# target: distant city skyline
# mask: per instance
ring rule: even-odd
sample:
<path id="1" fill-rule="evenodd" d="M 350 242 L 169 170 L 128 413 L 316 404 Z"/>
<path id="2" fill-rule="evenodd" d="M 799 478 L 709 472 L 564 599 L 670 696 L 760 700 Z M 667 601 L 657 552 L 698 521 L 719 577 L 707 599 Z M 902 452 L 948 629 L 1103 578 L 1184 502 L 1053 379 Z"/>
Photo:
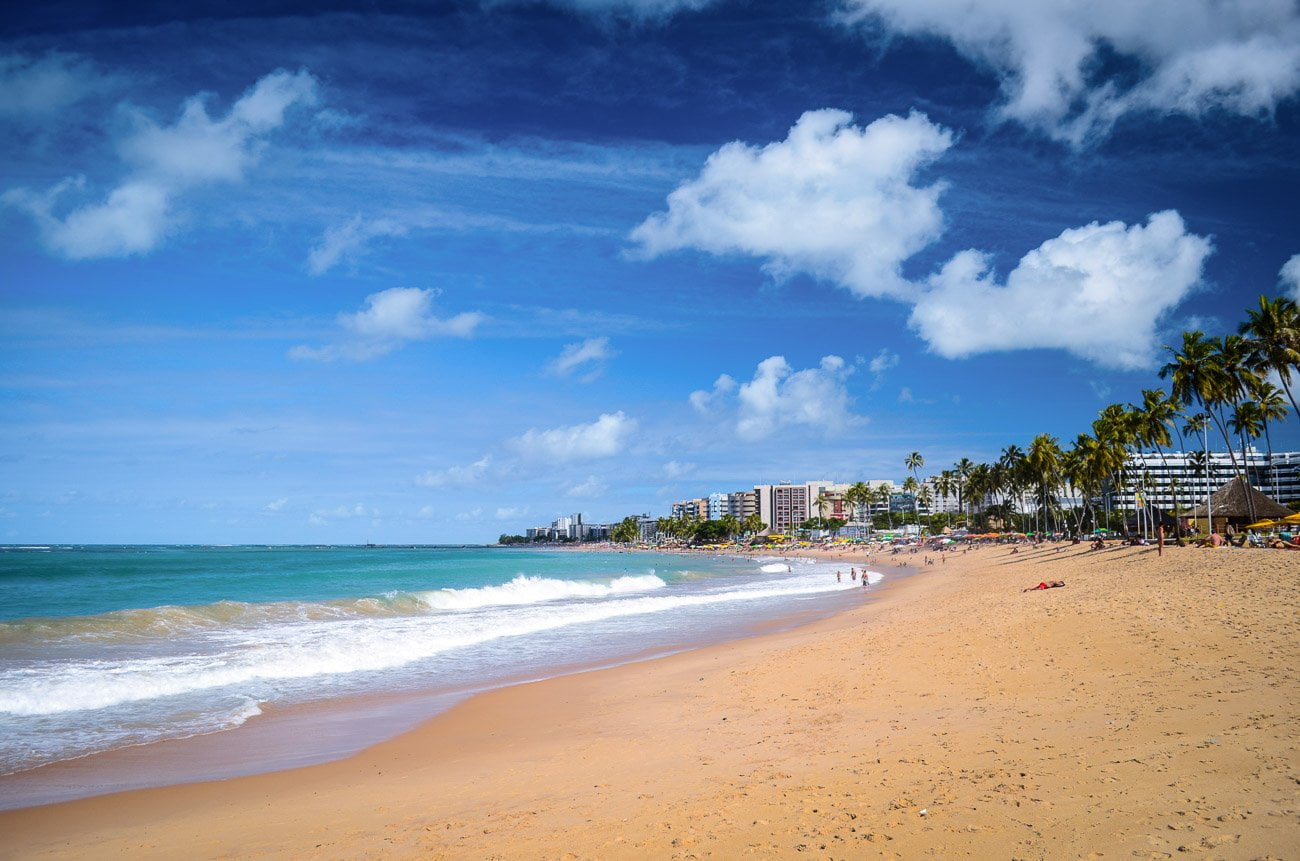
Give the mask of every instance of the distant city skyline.
<path id="1" fill-rule="evenodd" d="M 293 2 L 167 7 L 67 1 L 16 9 L 0 25 L 0 543 L 446 543 L 491 541 L 580 508 L 601 522 L 734 486 L 808 476 L 902 475 L 910 451 L 925 455 L 925 476 L 1049 432 L 1067 445 L 1108 403 L 1138 401 L 1184 329 L 1231 333 L 1259 297 L 1300 294 L 1300 13 L 1293 4 L 1156 0 L 1133 4 L 967 4 L 952 0 L 832 0 L 802 4 L 724 0 L 569 0 L 397 3 L 344 12 Z M 1274 449 L 1300 450 L 1300 422 L 1273 427 Z"/>

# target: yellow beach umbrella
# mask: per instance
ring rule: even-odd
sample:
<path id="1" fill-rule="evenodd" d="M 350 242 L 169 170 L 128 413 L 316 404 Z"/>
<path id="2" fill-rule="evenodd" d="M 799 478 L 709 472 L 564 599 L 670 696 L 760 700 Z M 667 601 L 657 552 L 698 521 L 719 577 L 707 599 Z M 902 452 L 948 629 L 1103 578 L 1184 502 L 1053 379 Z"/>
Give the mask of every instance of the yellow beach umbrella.
<path id="1" fill-rule="evenodd" d="M 1249 525 L 1244 528 L 1249 529 L 1262 529 L 1274 527 L 1278 524 L 1278 521 L 1269 520 L 1265 519 Z"/>
<path id="2" fill-rule="evenodd" d="M 1282 518 L 1281 522 L 1289 524 L 1300 524 L 1300 511 Z"/>

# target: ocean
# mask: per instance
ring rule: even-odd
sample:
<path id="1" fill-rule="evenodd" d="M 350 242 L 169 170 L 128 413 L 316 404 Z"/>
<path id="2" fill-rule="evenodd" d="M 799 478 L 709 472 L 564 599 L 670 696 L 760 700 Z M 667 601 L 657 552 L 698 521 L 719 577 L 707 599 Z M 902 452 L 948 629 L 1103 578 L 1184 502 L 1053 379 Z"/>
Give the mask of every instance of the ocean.
<path id="1" fill-rule="evenodd" d="M 849 581 L 848 565 L 779 558 L 540 550 L 492 547 L 218 546 L 2 546 L 0 550 L 0 807 L 13 807 L 117 789 L 272 770 L 336 758 L 396 734 L 475 692 L 598 666 L 607 666 L 744 636 L 764 625 L 827 615 L 862 600 L 860 584 Z M 169 767 L 118 774 L 102 769 L 82 787 L 61 771 L 60 784 L 42 787 L 39 776 L 53 764 L 174 740 L 226 735 L 248 743 L 221 745 L 217 754 L 169 757 Z"/>

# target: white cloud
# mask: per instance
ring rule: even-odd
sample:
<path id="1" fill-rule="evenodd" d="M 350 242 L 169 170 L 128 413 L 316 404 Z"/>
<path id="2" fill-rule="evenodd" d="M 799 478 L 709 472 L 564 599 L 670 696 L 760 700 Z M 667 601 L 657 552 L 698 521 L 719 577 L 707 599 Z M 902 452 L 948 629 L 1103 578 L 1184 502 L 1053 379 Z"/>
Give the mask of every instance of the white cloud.
<path id="1" fill-rule="evenodd" d="M 1291 298 L 1300 303 L 1300 254 L 1295 254 L 1284 264 L 1279 273 L 1282 284 L 1289 287 L 1291 292 Z"/>
<path id="2" fill-rule="evenodd" d="M 281 512 L 288 503 L 288 498 L 279 498 L 269 503 L 265 506 L 265 510 L 269 512 Z"/>
<path id="3" fill-rule="evenodd" d="M 944 223 L 938 203 L 942 185 L 912 186 L 914 174 L 950 148 L 953 135 L 916 112 L 905 118 L 889 115 L 863 128 L 852 125 L 850 113 L 828 109 L 807 112 L 798 120 L 785 140 L 757 148 L 733 141 L 711 155 L 697 178 L 684 183 L 668 196 L 668 211 L 650 215 L 630 236 L 651 257 L 675 250 L 696 249 L 718 255 L 742 253 L 766 259 L 765 270 L 778 279 L 799 271 L 841 284 L 860 296 L 908 295 L 912 288 L 898 274 L 901 263 L 937 239 Z"/>
<path id="4" fill-rule="evenodd" d="M 467 511 L 458 512 L 454 516 L 454 520 L 462 522 L 474 522 L 481 519 L 483 512 L 481 507 L 477 507 Z"/>
<path id="5" fill-rule="evenodd" d="M 868 369 L 873 376 L 872 389 L 878 388 L 883 381 L 885 374 L 899 364 L 900 358 L 898 354 L 883 347 L 880 352 L 868 363 Z"/>
<path id="6" fill-rule="evenodd" d="M 638 422 L 620 411 L 615 413 L 603 414 L 594 422 L 543 430 L 531 429 L 522 435 L 509 441 L 509 445 L 525 458 L 559 461 L 571 461 L 614 456 L 620 453 L 635 430 Z"/>
<path id="7" fill-rule="evenodd" d="M 572 486 L 563 492 L 565 496 L 571 498 L 589 498 L 601 496 L 607 489 L 607 484 L 595 475 L 590 475 L 582 482 Z"/>
<path id="8" fill-rule="evenodd" d="M 360 502 L 350 507 L 342 505 L 332 509 L 318 509 L 309 516 L 309 523 L 316 526 L 325 525 L 334 521 L 367 518 L 376 519 L 381 515 L 378 509 L 368 508 Z"/>
<path id="9" fill-rule="evenodd" d="M 223 119 L 212 119 L 207 112 L 205 94 L 188 98 L 176 123 L 162 127 L 138 110 L 130 111 L 136 130 L 119 142 L 119 152 L 134 169 L 100 202 L 76 206 L 62 215 L 55 213 L 59 202 L 69 192 L 85 189 L 85 178 L 76 177 L 60 182 L 44 194 L 16 188 L 5 193 L 0 202 L 26 210 L 35 220 L 48 249 L 71 259 L 126 256 L 149 252 L 173 229 L 172 203 L 186 188 L 219 181 L 238 182 L 264 145 L 263 136 L 282 125 L 287 111 L 296 104 L 313 104 L 316 99 L 316 79 L 303 70 L 295 73 L 279 70 L 264 77 L 237 100 Z"/>
<path id="10" fill-rule="evenodd" d="M 702 414 L 709 414 L 717 404 L 725 402 L 726 396 L 735 391 L 737 384 L 733 378 L 726 374 L 721 374 L 714 382 L 712 390 L 698 390 L 691 393 L 688 400 L 696 410 Z"/>
<path id="11" fill-rule="evenodd" d="M 591 365 L 590 369 L 579 378 L 580 382 L 592 382 L 603 369 L 603 363 L 617 354 L 609 347 L 609 337 L 597 337 L 566 345 L 558 356 L 547 364 L 545 370 L 550 375 L 561 377 L 567 376 L 585 365 Z"/>
<path id="12" fill-rule="evenodd" d="M 894 33 L 944 38 L 970 59 L 998 73 L 1005 98 L 999 114 L 1077 145 L 1107 132 L 1118 117 L 1134 111 L 1178 112 L 1196 116 L 1214 108 L 1248 116 L 1265 115 L 1300 88 L 1300 12 L 1293 0 L 1069 0 L 983 0 L 841 0 L 844 21 L 880 20 Z M 1107 50 L 1121 58 L 1127 69 L 1112 74 L 1105 66 Z M 1137 68 L 1137 78 L 1120 80 Z"/>
<path id="13" fill-rule="evenodd" d="M 347 222 L 327 228 L 318 243 L 310 252 L 306 264 L 309 272 L 314 275 L 322 274 L 341 262 L 353 260 L 363 252 L 366 244 L 373 238 L 403 236 L 408 232 L 406 226 L 392 219 L 384 218 L 366 220 L 357 214 Z"/>
<path id="14" fill-rule="evenodd" d="M 366 297 L 364 309 L 351 314 L 340 314 L 337 321 L 345 331 L 345 337 L 337 343 L 320 347 L 302 345 L 292 348 L 289 353 L 291 358 L 327 361 L 342 359 L 361 361 L 387 354 L 406 342 L 441 336 L 469 337 L 485 317 L 479 312 L 465 312 L 443 320 L 432 313 L 432 303 L 436 293 L 430 289 L 408 288 L 391 288 Z"/>
<path id="15" fill-rule="evenodd" d="M 496 509 L 495 515 L 498 520 L 508 520 L 517 518 L 526 515 L 529 510 L 527 506 L 503 506 Z"/>
<path id="16" fill-rule="evenodd" d="M 1180 216 L 1174 210 L 1152 214 L 1145 225 L 1093 224 L 1067 230 L 1025 255 L 1003 284 L 998 284 L 985 255 L 972 250 L 959 253 L 929 280 L 930 290 L 916 303 L 909 321 L 935 352 L 952 359 L 989 351 L 1032 348 L 1059 348 L 1103 366 L 1126 369 L 1149 367 L 1156 353 L 1156 322 L 1199 284 L 1203 263 L 1212 250 L 1210 240 L 1187 232 Z"/>
<path id="17" fill-rule="evenodd" d="M 663 465 L 663 471 L 666 477 L 673 479 L 689 474 L 695 470 L 697 464 L 688 462 L 683 463 L 675 460 L 668 462 Z"/>
<path id="18" fill-rule="evenodd" d="M 90 61 L 80 56 L 52 51 L 39 58 L 20 54 L 0 54 L 0 115 L 50 117 L 100 90 L 106 88 L 113 80 L 98 72 Z"/>
<path id="19" fill-rule="evenodd" d="M 715 385 L 713 393 L 695 392 L 691 397 L 693 404 L 706 399 L 710 406 L 734 408 L 735 433 L 740 439 L 752 441 L 765 438 L 780 429 L 791 426 L 807 427 L 825 433 L 839 431 L 861 420 L 850 412 L 851 399 L 845 386 L 846 379 L 854 371 L 839 356 L 825 356 L 816 368 L 794 371 L 783 356 L 773 356 L 759 363 L 751 381 L 738 385 Z M 734 404 L 730 395 L 735 390 Z"/>
<path id="20" fill-rule="evenodd" d="M 490 455 L 486 455 L 477 461 L 467 466 L 455 466 L 439 471 L 428 471 L 416 477 L 415 482 L 421 486 L 432 487 L 463 487 L 477 484 L 485 479 L 489 475 L 493 462 Z"/>

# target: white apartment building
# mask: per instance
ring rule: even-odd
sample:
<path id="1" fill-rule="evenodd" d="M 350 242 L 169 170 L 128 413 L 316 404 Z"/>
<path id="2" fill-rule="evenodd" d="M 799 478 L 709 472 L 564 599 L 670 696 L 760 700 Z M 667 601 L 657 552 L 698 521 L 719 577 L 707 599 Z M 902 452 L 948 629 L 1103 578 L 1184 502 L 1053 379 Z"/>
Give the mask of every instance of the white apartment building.
<path id="1" fill-rule="evenodd" d="M 1126 481 L 1123 487 L 1110 489 L 1106 500 L 1112 509 L 1133 510 L 1139 502 L 1169 510 L 1177 507 L 1184 510 L 1203 504 L 1208 496 L 1244 470 L 1250 483 L 1262 492 L 1284 505 L 1300 499 L 1300 452 L 1275 452 L 1271 456 L 1248 446 L 1245 453 L 1235 452 L 1237 466 L 1234 470 L 1233 457 L 1225 451 L 1208 453 L 1208 471 L 1201 463 L 1202 451 L 1129 454 L 1126 464 Z"/>

